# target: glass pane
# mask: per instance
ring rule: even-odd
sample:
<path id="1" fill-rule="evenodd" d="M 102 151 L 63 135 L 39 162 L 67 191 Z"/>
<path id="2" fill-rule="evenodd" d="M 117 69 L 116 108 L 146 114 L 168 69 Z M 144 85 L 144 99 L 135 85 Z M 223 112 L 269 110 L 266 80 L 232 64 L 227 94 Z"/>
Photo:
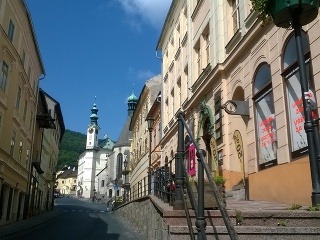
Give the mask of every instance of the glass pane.
<path id="1" fill-rule="evenodd" d="M 292 152 L 307 147 L 307 139 L 306 134 L 304 130 L 304 111 L 301 90 L 301 86 L 299 82 L 299 73 L 298 71 L 287 80 L 287 93 L 288 99 L 287 103 L 288 105 L 289 123 L 291 135 L 291 148 Z"/>
<path id="2" fill-rule="evenodd" d="M 276 159 L 277 140 L 275 116 L 274 105 L 273 95 L 271 90 L 266 96 L 256 103 L 257 128 L 258 144 L 259 164 L 267 165 L 267 163 Z"/>
<path id="3" fill-rule="evenodd" d="M 271 73 L 270 68 L 268 64 L 263 64 L 259 69 L 256 75 L 254 85 L 254 94 L 260 91 L 267 83 L 271 82 Z"/>
<path id="4" fill-rule="evenodd" d="M 284 69 L 296 62 L 298 61 L 297 54 L 295 37 L 293 35 L 288 42 L 284 52 L 283 62 L 284 66 L 283 65 Z M 303 46 L 304 54 L 308 53 L 310 51 L 309 46 L 308 40 L 306 35 L 303 31 L 301 34 L 302 46 Z"/>

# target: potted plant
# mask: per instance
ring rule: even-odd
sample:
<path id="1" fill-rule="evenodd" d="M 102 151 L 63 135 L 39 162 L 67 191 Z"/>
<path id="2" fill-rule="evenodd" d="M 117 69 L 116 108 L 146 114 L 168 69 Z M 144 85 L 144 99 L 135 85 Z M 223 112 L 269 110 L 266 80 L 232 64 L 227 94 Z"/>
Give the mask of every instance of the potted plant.
<path id="1" fill-rule="evenodd" d="M 253 9 L 259 13 L 259 17 L 258 18 L 265 22 L 268 16 L 271 16 L 275 25 L 279 27 L 287 28 L 291 26 L 292 21 L 294 17 L 297 17 L 301 26 L 309 23 L 315 19 L 318 13 L 319 4 L 319 0 L 251 0 Z"/>
<path id="2" fill-rule="evenodd" d="M 205 180 L 204 185 L 204 208 L 207 209 L 216 209 L 218 208 L 218 204 L 215 198 L 214 193 L 209 181 Z M 213 177 L 213 181 L 216 183 L 224 204 L 226 204 L 225 197 L 225 189 L 224 184 L 226 180 L 226 179 L 221 176 L 217 176 Z M 191 189 L 193 195 L 196 201 L 197 201 L 198 191 L 198 182 L 196 178 L 190 177 L 187 180 L 187 181 Z M 188 196 L 187 198 L 187 204 L 188 208 L 192 208 L 189 198 Z"/>

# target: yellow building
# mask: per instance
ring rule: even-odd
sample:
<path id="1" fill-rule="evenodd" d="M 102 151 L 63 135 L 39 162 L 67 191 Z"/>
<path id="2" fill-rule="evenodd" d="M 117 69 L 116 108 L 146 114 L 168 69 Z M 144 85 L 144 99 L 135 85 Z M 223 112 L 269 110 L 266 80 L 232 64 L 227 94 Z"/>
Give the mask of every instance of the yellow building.
<path id="1" fill-rule="evenodd" d="M 0 0 L 0 122 L 0 225 L 8 224 L 49 208 L 53 190 L 53 173 L 57 159 L 58 145 L 64 131 L 64 126 L 60 107 L 57 101 L 53 106 L 46 93 L 39 91 L 39 82 L 44 76 L 45 72 L 29 12 L 24 0 L 11 1 Z M 56 143 L 52 144 L 51 136 L 46 133 L 47 128 L 55 130 L 49 130 L 54 137 Z"/>
<path id="2" fill-rule="evenodd" d="M 213 175 L 222 175 L 226 180 L 226 189 L 237 198 L 244 198 L 244 190 L 250 199 L 310 205 L 312 192 L 309 159 L 307 152 L 306 135 L 303 128 L 299 74 L 293 30 L 276 27 L 271 21 L 263 27 L 257 19 L 257 14 L 251 10 L 251 0 L 225 0 L 221 1 L 201 0 L 172 1 L 156 50 L 162 52 L 163 59 L 162 70 L 163 79 L 161 116 L 162 120 L 163 136 L 161 143 L 162 149 L 162 159 L 170 159 L 177 148 L 177 126 L 175 116 L 181 109 L 185 114 L 185 118 L 194 138 L 206 152 L 208 165 Z M 305 57 L 310 78 L 310 88 L 317 96 L 319 91 L 319 53 L 319 16 L 313 22 L 303 27 L 302 35 Z M 232 111 L 232 105 L 225 105 L 230 99 L 243 107 L 242 115 L 229 114 L 221 108 L 226 106 L 228 111 Z M 234 142 L 241 136 L 243 143 L 243 159 L 239 157 L 239 142 Z"/>
<path id="3" fill-rule="evenodd" d="M 75 194 L 75 193 L 77 186 L 77 173 L 78 173 L 77 169 L 74 168 L 76 167 L 70 168 L 71 167 L 68 168 L 63 170 L 58 173 L 56 181 L 56 189 L 63 195 L 67 194 L 68 195 L 72 193 Z"/>

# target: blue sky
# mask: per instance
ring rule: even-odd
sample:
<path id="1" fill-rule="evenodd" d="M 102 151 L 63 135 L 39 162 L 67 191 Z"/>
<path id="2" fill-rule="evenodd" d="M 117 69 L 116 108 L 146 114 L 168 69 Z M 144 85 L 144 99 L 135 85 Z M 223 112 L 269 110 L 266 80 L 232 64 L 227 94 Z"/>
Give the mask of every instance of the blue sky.
<path id="1" fill-rule="evenodd" d="M 66 128 L 70 130 L 85 133 L 90 120 L 91 108 L 95 101 L 99 110 L 98 114 L 99 118 L 98 122 L 101 128 L 99 137 L 103 138 L 107 133 L 112 140 L 117 140 L 127 117 L 127 98 L 133 91 L 138 98 L 145 81 L 161 72 L 161 61 L 156 58 L 156 47 L 167 12 L 172 0 L 54 0 L 25 0 L 30 12 L 46 73 L 45 78 L 41 80 L 40 87 L 60 103 Z"/>

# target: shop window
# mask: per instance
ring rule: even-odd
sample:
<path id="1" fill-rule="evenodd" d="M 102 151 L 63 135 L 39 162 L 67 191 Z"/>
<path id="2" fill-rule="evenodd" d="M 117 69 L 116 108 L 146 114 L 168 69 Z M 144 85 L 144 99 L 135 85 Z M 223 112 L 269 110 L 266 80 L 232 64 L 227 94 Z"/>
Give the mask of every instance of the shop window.
<path id="1" fill-rule="evenodd" d="M 277 164 L 277 144 L 276 125 L 275 114 L 274 101 L 272 89 L 271 73 L 269 65 L 266 63 L 262 63 L 258 68 L 255 75 L 254 82 L 254 95 L 253 99 L 255 104 L 256 130 L 257 135 L 257 139 L 258 161 L 260 169 L 264 169 L 272 166 Z"/>
<path id="2" fill-rule="evenodd" d="M 298 59 L 296 49 L 296 44 L 294 35 L 291 35 L 285 47 L 283 55 L 283 74 L 285 81 L 286 92 L 287 98 L 288 118 L 289 132 L 291 144 L 291 150 L 293 158 L 307 153 L 307 137 L 304 128 L 304 111 L 301 88 L 300 79 L 300 75 L 298 63 Z M 310 100 L 312 104 L 313 110 L 313 116 L 315 119 L 317 115 L 316 111 L 315 94 L 313 82 L 313 76 L 311 68 L 310 51 L 307 35 L 303 32 L 302 32 L 301 36 L 307 76 L 308 82 Z"/>

